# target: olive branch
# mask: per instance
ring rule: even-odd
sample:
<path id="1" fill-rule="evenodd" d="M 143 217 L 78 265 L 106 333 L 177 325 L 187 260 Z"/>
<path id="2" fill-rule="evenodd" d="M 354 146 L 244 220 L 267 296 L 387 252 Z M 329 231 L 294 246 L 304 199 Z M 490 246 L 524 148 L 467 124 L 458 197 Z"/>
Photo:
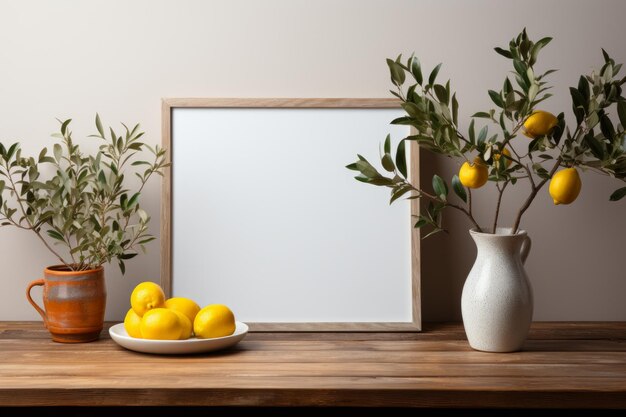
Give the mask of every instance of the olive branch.
<path id="1" fill-rule="evenodd" d="M 414 225 L 417 229 L 428 226 L 432 229 L 424 238 L 445 230 L 442 225 L 444 209 L 451 208 L 464 214 L 478 231 L 496 233 L 504 193 L 521 180 L 529 181 L 530 191 L 517 213 L 512 229 L 512 234 L 518 231 L 523 216 L 538 194 L 561 167 L 588 169 L 626 181 L 626 156 L 623 145 L 626 122 L 626 101 L 622 95 L 622 85 L 626 82 L 626 78 L 617 78 L 621 68 L 603 49 L 604 64 L 599 71 L 586 76 L 581 76 L 577 87 L 571 87 L 572 109 L 577 122 L 573 130 L 566 126 L 563 112 L 558 114 L 548 130 L 534 135 L 522 153 L 519 142 L 514 147 L 512 140 L 528 126 L 537 106 L 552 96 L 547 78 L 555 69 L 537 72 L 536 67 L 541 50 L 551 42 L 552 38 L 546 37 L 535 42 L 530 40 L 525 29 L 509 42 L 508 48 L 495 47 L 495 51 L 512 62 L 512 77 L 506 76 L 500 90 L 487 90 L 495 108 L 473 114 L 466 135 L 459 128 L 459 104 L 456 93 L 452 91 L 450 81 L 437 84 L 437 77 L 442 64 L 436 65 L 425 79 L 419 59 L 413 55 L 404 62 L 401 55 L 387 61 L 394 90 L 389 91 L 399 99 L 406 115 L 391 121 L 391 124 L 413 126 L 414 133 L 400 140 L 392 157 L 390 135 L 385 139 L 380 162 L 386 173 L 380 173 L 364 156 L 358 155 L 358 160 L 346 167 L 360 173 L 355 177 L 359 182 L 391 188 L 390 204 L 402 197 L 424 199 L 429 201 L 423 214 L 418 216 Z M 467 162 L 472 161 L 474 154 L 488 171 L 487 180 L 495 184 L 498 191 L 491 230 L 483 230 L 473 214 L 471 187 L 479 188 L 455 175 L 448 182 L 437 174 L 432 177 L 432 193 L 413 184 L 407 179 L 406 141 L 414 141 L 423 149 Z M 626 195 L 626 186 L 614 192 L 610 200 L 618 200 Z M 620 124 L 615 128 L 610 117 L 610 110 L 616 108 Z M 451 187 L 455 195 L 448 193 Z M 495 126 L 495 131 L 488 131 Z"/>

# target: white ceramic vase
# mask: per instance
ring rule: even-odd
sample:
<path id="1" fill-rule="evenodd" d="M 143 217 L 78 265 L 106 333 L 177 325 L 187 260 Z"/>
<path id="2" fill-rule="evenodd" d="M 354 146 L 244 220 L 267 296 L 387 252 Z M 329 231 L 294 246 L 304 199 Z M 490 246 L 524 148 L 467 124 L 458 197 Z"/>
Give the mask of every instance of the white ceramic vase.
<path id="1" fill-rule="evenodd" d="M 481 233 L 473 229 L 469 231 L 477 247 L 477 257 L 464 285 L 462 296 L 462 313 L 465 330 L 470 346 L 477 350 L 491 352 L 511 352 L 520 350 L 527 337 L 533 314 L 533 298 L 532 289 L 523 265 L 530 250 L 531 241 L 524 230 L 513 235 L 510 228 L 498 228 L 495 234 Z"/>

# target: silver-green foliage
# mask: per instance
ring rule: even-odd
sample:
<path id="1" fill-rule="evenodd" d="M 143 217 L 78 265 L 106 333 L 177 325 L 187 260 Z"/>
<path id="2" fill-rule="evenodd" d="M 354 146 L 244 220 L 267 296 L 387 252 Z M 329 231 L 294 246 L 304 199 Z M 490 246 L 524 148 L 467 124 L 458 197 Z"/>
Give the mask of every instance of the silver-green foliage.
<path id="1" fill-rule="evenodd" d="M 425 77 L 419 60 L 414 55 L 403 63 L 402 56 L 387 60 L 392 83 L 397 89 L 390 92 L 399 99 L 406 115 L 390 122 L 394 124 L 413 126 L 414 134 L 400 140 L 393 158 L 389 135 L 385 141 L 380 163 L 390 175 L 380 173 L 364 156 L 358 155 L 358 161 L 346 167 L 360 173 L 355 179 L 364 183 L 391 188 L 391 202 L 407 194 L 409 199 L 426 198 L 430 202 L 415 223 L 415 227 L 431 226 L 433 231 L 425 236 L 442 231 L 442 211 L 449 207 L 462 211 L 477 229 L 482 230 L 472 213 L 471 190 L 464 188 L 456 174 L 450 180 L 455 196 L 449 195 L 447 182 L 436 174 L 432 180 L 432 193 L 411 183 L 407 177 L 406 142 L 410 141 L 429 151 L 471 162 L 476 154 L 489 168 L 489 180 L 494 183 L 499 192 L 492 229 L 495 233 L 503 193 L 509 184 L 514 185 L 521 179 L 529 181 L 531 190 L 517 214 L 513 229 L 517 231 L 522 216 L 538 193 L 559 167 L 581 167 L 600 171 L 626 181 L 626 154 L 624 146 L 626 119 L 626 101 L 621 92 L 626 79 L 618 77 L 622 64 L 618 64 L 603 50 L 604 64 L 598 73 L 580 77 L 578 86 L 570 88 L 576 125 L 572 131 L 565 125 L 564 112 L 557 115 L 558 125 L 549 133 L 529 141 L 527 150 L 520 152 L 507 144 L 517 137 L 526 120 L 543 101 L 551 97 L 546 77 L 557 70 L 537 72 L 535 67 L 540 52 L 553 38 L 546 37 L 535 42 L 529 39 L 525 29 L 509 43 L 508 48 L 495 48 L 496 52 L 512 62 L 511 77 L 505 77 L 500 90 L 488 90 L 488 94 L 495 107 L 473 114 L 467 134 L 459 130 L 459 101 L 449 82 L 437 83 L 441 63 Z M 620 123 L 615 127 L 609 117 L 611 109 L 615 109 Z M 626 195 L 626 187 L 616 191 L 610 199 L 615 200 Z M 505 149 L 510 149 L 511 155 L 502 154 Z M 497 130 L 490 133 L 490 125 Z"/>
<path id="2" fill-rule="evenodd" d="M 99 118 L 96 114 L 97 133 L 90 136 L 102 141 L 98 151 L 93 155 L 84 154 L 75 142 L 69 129 L 71 119 L 60 122 L 60 132 L 52 135 L 60 140 L 54 144 L 51 153 L 47 147 L 42 149 L 37 158 L 24 156 L 18 142 L 8 146 L 0 143 L 0 226 L 8 226 L 32 231 L 61 262 L 72 270 L 84 270 L 96 268 L 117 259 L 121 272 L 125 272 L 125 261 L 136 256 L 139 250 L 145 251 L 144 245 L 155 239 L 148 231 L 150 217 L 140 206 L 140 195 L 145 185 L 153 174 L 162 175 L 164 169 L 169 165 L 166 161 L 166 151 L 158 146 L 151 147 L 140 140 L 144 134 L 136 124 L 131 130 L 124 124 L 124 134 L 119 135 L 110 127 L 106 133 Z M 127 185 L 132 180 L 136 188 L 132 189 Z"/>

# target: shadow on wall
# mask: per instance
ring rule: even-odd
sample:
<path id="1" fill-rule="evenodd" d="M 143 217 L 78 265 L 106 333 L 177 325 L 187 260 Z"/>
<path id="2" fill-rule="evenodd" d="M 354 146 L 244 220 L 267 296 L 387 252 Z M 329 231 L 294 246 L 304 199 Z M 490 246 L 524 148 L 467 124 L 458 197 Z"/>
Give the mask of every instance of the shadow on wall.
<path id="1" fill-rule="evenodd" d="M 460 300 L 464 281 L 475 259 L 476 250 L 468 233 L 471 224 L 465 216 L 450 209 L 444 213 L 444 226 L 449 233 L 439 233 L 422 241 L 421 256 L 422 313 L 424 321 L 455 321 L 461 319 L 461 313 Z M 454 160 L 426 151 L 420 151 L 420 174 L 422 186 L 427 190 L 432 190 L 430 183 L 433 175 L 437 174 L 445 178 L 451 178 L 458 168 Z M 428 231 L 424 230 L 423 235 Z"/>

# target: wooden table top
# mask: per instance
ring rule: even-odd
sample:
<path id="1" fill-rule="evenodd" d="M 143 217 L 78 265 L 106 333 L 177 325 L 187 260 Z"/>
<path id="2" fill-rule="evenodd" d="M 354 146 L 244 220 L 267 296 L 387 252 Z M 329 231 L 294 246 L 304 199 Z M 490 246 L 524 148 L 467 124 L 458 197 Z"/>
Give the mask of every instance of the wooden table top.
<path id="1" fill-rule="evenodd" d="M 469 349 L 461 324 L 426 324 L 422 333 L 252 333 L 232 350 L 202 355 L 170 357 L 141 354 L 125 350 L 114 343 L 105 330 L 101 341 L 85 344 L 69 345 L 52 342 L 41 323 L 23 322 L 0 322 L 0 406 L 74 405 L 78 406 L 109 405 L 318 406 L 502 407 L 626 408 L 626 323 L 535 323 L 523 352 L 500 354 L 478 352 Z"/>

